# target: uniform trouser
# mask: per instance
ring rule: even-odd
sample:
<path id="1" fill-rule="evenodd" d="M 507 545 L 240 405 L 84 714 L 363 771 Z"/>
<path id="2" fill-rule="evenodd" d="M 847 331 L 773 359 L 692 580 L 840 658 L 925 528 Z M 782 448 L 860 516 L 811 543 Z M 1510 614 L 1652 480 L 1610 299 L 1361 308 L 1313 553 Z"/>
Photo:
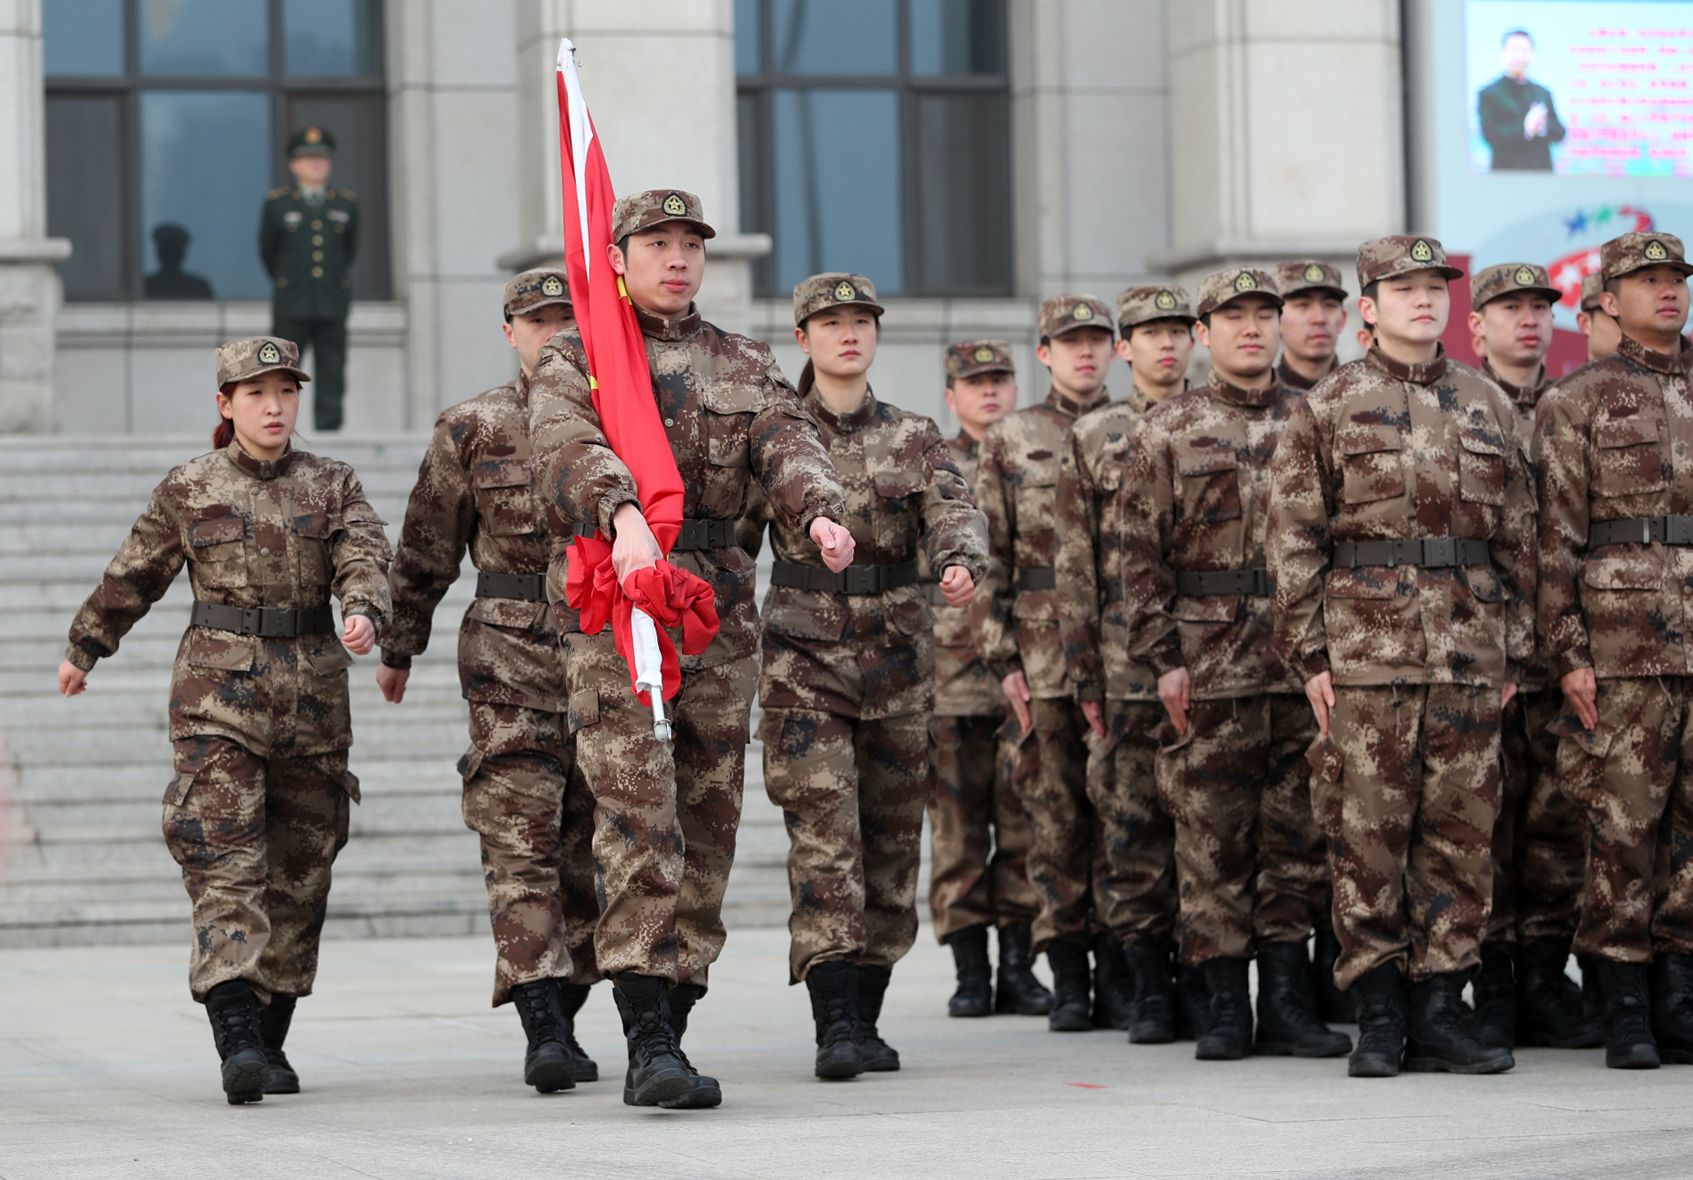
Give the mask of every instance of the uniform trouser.
<path id="1" fill-rule="evenodd" d="M 1041 905 L 1033 929 L 1033 945 L 1038 953 L 1054 940 L 1086 943 L 1097 928 L 1093 890 L 1095 876 L 1094 853 L 1098 843 L 1098 819 L 1086 790 L 1087 723 L 1078 705 L 1069 699 L 1032 699 L 1030 732 L 1021 739 L 1014 762 L 1014 784 L 1030 824 L 1029 878 Z"/>
<path id="2" fill-rule="evenodd" d="M 317 430 L 338 430 L 343 422 L 343 412 L 347 347 L 346 317 L 301 317 L 283 314 L 273 309 L 272 334 L 297 344 L 303 354 L 310 348 L 314 426 Z"/>
<path id="3" fill-rule="evenodd" d="M 1559 743 L 1557 770 L 1565 791 L 1582 808 L 1587 829 L 1588 864 L 1575 943 L 1576 950 L 1613 961 L 1642 963 L 1659 953 L 1693 954 L 1693 677 L 1666 677 L 1651 679 L 1606 679 L 1598 682 L 1599 725 L 1592 734 L 1578 729 Z"/>
<path id="4" fill-rule="evenodd" d="M 727 936 L 720 915 L 741 811 L 750 710 L 757 672 L 751 656 L 683 674 L 682 689 L 665 707 L 674 728 L 673 742 L 655 737 L 651 710 L 631 693 L 627 663 L 615 652 L 609 627 L 597 635 L 568 634 L 564 639 L 570 716 L 578 764 L 596 803 L 593 845 L 602 904 L 594 945 L 598 970 L 607 977 L 627 971 L 703 986 Z"/>
<path id="5" fill-rule="evenodd" d="M 766 709 L 760 726 L 766 791 L 772 803 L 782 808 L 790 843 L 788 869 L 791 905 L 790 981 L 801 981 L 818 962 L 844 960 L 870 966 L 891 967 L 912 948 L 918 927 L 915 898 L 920 859 L 923 809 L 932 789 L 926 716 L 913 714 L 871 720 L 850 718 L 816 709 Z"/>
<path id="6" fill-rule="evenodd" d="M 1156 779 L 1157 731 L 1164 712 L 1157 702 L 1107 700 L 1103 705 L 1106 734 L 1103 739 L 1089 737 L 1086 777 L 1087 796 L 1099 821 L 1100 839 L 1095 852 L 1094 899 L 1100 924 L 1126 946 L 1148 937 L 1168 938 L 1173 934 L 1178 908 L 1173 824 L 1159 796 Z"/>
<path id="7" fill-rule="evenodd" d="M 1492 887 L 1491 835 L 1498 812 L 1501 786 L 1499 688 L 1438 684 L 1381 687 L 1335 686 L 1330 739 L 1314 745 L 1313 805 L 1327 837 L 1333 894 L 1333 924 L 1342 949 L 1334 977 L 1342 989 L 1383 962 L 1395 962 L 1415 981 L 1478 966 L 1480 943 L 1487 926 Z"/>
<path id="8" fill-rule="evenodd" d="M 162 827 L 167 848 L 180 866 L 191 904 L 194 938 L 190 962 L 190 988 L 195 999 L 202 1002 L 214 985 L 245 979 L 267 1003 L 270 995 L 307 996 L 313 989 L 334 859 L 348 838 L 350 804 L 357 799 L 357 779 L 348 772 L 345 750 L 298 758 L 260 756 L 224 736 L 202 736 L 174 741 L 175 778 L 165 794 Z"/>
<path id="9" fill-rule="evenodd" d="M 1219 957 L 1250 958 L 1258 946 L 1306 940 L 1325 916 L 1326 870 L 1324 843 L 1311 815 L 1308 752 L 1317 732 L 1316 721 L 1304 696 L 1269 694 L 1238 699 L 1192 702 L 1187 733 L 1159 753 L 1158 792 L 1174 821 L 1176 870 L 1180 888 L 1181 961 L 1194 966 Z"/>
<path id="10" fill-rule="evenodd" d="M 1561 790 L 1556 769 L 1558 738 L 1546 730 L 1559 715 L 1563 699 L 1559 691 L 1537 691 L 1519 694 L 1504 711 L 1501 737 L 1504 769 L 1501 812 L 1493 834 L 1493 894 L 1487 941 L 1507 943 L 1573 935 L 1576 927 L 1586 859 L 1586 832 L 1580 808 Z"/>
<path id="11" fill-rule="evenodd" d="M 508 1002 L 512 986 L 554 977 L 582 985 L 597 982 L 592 943 L 598 915 L 592 847 L 594 801 L 578 769 L 565 715 L 518 706 L 471 701 L 470 706 L 470 746 L 458 765 L 463 781 L 463 815 L 467 826 L 478 833 L 496 957 L 493 1005 Z"/>
<path id="12" fill-rule="evenodd" d="M 928 811 L 932 833 L 929 902 L 936 938 L 943 943 L 959 931 L 971 927 L 1032 922 L 1040 907 L 1028 879 L 1027 856 L 1030 836 L 1027 820 L 1010 783 L 1010 752 L 1003 736 L 1002 718 L 995 716 L 937 716 L 929 723 L 935 775 Z"/>

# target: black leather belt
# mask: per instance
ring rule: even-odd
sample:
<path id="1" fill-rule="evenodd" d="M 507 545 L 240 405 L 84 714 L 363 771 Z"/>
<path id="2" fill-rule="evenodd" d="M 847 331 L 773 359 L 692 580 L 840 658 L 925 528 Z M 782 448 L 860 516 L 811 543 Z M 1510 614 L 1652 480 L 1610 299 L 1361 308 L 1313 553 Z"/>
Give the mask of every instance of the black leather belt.
<path id="1" fill-rule="evenodd" d="M 1693 545 L 1693 515 L 1666 515 L 1649 518 L 1634 518 L 1597 522 L 1590 525 L 1588 543 L 1590 548 L 1613 544 L 1644 544 L 1659 543 L 1681 546 Z"/>
<path id="2" fill-rule="evenodd" d="M 1274 585 L 1265 568 L 1240 568 L 1238 569 L 1197 571 L 1189 570 L 1176 571 L 1176 586 L 1178 594 L 1185 596 L 1239 595 L 1270 598 L 1274 591 Z"/>
<path id="3" fill-rule="evenodd" d="M 683 520 L 677 539 L 672 547 L 672 552 L 726 549 L 736 547 L 738 542 L 735 532 L 736 521 L 723 519 L 690 519 Z M 596 536 L 596 526 L 577 523 L 572 529 L 573 535 L 588 537 Z"/>
<path id="4" fill-rule="evenodd" d="M 777 586 L 851 595 L 875 594 L 917 583 L 919 579 L 916 558 L 895 564 L 883 565 L 851 566 L 839 573 L 807 565 L 775 560 L 772 570 L 772 585 Z"/>
<path id="5" fill-rule="evenodd" d="M 1416 566 L 1434 568 L 1492 564 L 1489 542 L 1485 540 L 1444 537 L 1428 537 L 1401 540 L 1351 541 L 1334 542 L 1332 564 L 1336 568 Z"/>
<path id="6" fill-rule="evenodd" d="M 1104 603 L 1116 603 L 1124 600 L 1124 589 L 1121 581 L 1114 580 L 1107 583 L 1103 595 Z"/>
<path id="7" fill-rule="evenodd" d="M 546 574 L 508 574 L 480 571 L 477 578 L 476 595 L 480 597 L 513 599 L 532 602 L 546 602 Z"/>
<path id="8" fill-rule="evenodd" d="M 1055 568 L 1051 567 L 1029 567 L 1019 571 L 1018 588 L 1022 590 L 1032 590 L 1055 589 L 1057 584 Z"/>
<path id="9" fill-rule="evenodd" d="M 193 604 L 190 617 L 191 625 L 268 638 L 295 638 L 302 635 L 332 633 L 334 628 L 333 611 L 328 604 L 310 608 L 245 608 L 196 600 Z"/>

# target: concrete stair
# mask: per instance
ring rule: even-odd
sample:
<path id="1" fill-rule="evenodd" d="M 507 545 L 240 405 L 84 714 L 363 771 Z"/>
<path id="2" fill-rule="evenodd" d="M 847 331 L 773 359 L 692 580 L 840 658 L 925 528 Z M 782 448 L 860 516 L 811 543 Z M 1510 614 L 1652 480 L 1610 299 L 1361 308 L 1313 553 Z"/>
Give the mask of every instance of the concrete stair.
<path id="1" fill-rule="evenodd" d="M 88 693 L 71 701 L 57 696 L 55 675 L 71 619 L 166 470 L 207 448 L 200 437 L 0 438 L 0 947 L 184 940 L 189 904 L 159 831 L 160 802 L 171 768 L 166 715 L 170 669 L 191 600 L 185 575 L 90 678 Z M 455 763 L 468 741 L 454 662 L 457 623 L 470 598 L 474 578 L 460 577 L 438 612 L 431 650 L 417 661 L 404 705 L 388 706 L 374 685 L 375 656 L 360 659 L 352 672 L 353 768 L 362 781 L 363 804 L 354 811 L 350 843 L 337 860 L 327 933 L 331 937 L 419 936 L 486 932 L 487 921 L 476 837 L 463 826 Z M 788 912 L 785 861 L 787 841 L 780 814 L 765 798 L 757 746 L 749 750 L 745 808 L 725 914 L 729 926 L 782 925 Z M 418 437 L 335 437 L 309 448 L 351 462 L 395 538 L 426 439 Z"/>

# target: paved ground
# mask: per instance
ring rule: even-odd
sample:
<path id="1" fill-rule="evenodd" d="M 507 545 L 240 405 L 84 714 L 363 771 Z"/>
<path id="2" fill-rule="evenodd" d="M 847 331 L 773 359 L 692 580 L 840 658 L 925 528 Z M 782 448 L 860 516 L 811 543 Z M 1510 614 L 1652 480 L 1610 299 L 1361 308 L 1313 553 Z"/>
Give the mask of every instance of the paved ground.
<path id="1" fill-rule="evenodd" d="M 1395 1081 L 1349 1082 L 1342 1063 L 1259 1059 L 1237 1064 L 1195 1063 L 1190 1046 L 1128 1047 L 1119 1033 L 1052 1035 L 1035 1019 L 947 1020 L 940 1012 L 950 984 L 948 959 L 926 941 L 896 974 L 884 1030 L 905 1056 L 904 1072 L 827 1085 L 812 1079 L 805 993 L 784 986 L 784 933 L 761 929 L 734 935 L 688 1041 L 696 1061 L 722 1077 L 728 1102 L 717 1112 L 638 1111 L 620 1104 L 619 1041 L 609 994 L 595 990 L 581 1032 L 609 1079 L 546 1098 L 520 1085 L 520 1028 L 512 1012 L 486 1009 L 490 950 L 481 938 L 327 943 L 319 995 L 302 1004 L 291 1046 L 307 1092 L 236 1109 L 218 1091 L 209 1027 L 185 995 L 184 946 L 0 951 L 0 1177 L 498 1177 L 967 1177 L 1465 1176 L 1686 1176 L 1693 1172 L 1693 1068 L 1629 1075 L 1602 1070 L 1599 1053 L 1523 1052 L 1516 1073 L 1499 1078 L 1404 1077 Z"/>

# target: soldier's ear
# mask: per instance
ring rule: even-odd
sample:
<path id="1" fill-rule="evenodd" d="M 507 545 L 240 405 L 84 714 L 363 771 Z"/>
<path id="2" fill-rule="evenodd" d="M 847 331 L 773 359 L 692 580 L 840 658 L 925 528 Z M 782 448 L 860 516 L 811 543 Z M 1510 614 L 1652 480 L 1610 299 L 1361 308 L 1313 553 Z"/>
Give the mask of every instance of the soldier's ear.
<path id="1" fill-rule="evenodd" d="M 810 352 L 807 335 L 804 326 L 797 326 L 794 330 L 796 342 L 804 353 L 809 356 Z"/>
<path id="2" fill-rule="evenodd" d="M 607 243 L 607 260 L 614 273 L 620 275 L 627 275 L 626 259 L 623 251 L 616 243 Z"/>
<path id="3" fill-rule="evenodd" d="M 1615 293 L 1607 288 L 1600 294 L 1600 308 L 1613 318 L 1620 320 L 1620 304 Z"/>

